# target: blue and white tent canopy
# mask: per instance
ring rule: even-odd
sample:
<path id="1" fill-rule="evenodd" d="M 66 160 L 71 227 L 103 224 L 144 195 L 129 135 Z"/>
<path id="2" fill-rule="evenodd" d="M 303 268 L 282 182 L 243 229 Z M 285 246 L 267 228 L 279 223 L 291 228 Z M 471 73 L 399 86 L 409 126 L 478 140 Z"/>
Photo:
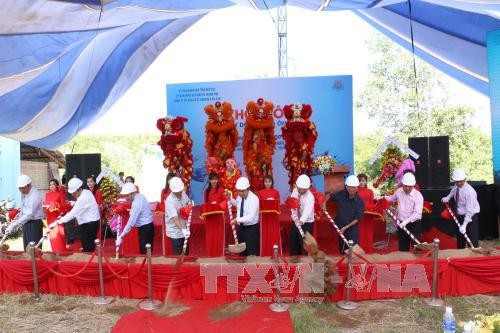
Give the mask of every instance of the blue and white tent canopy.
<path id="1" fill-rule="evenodd" d="M 1 0 L 0 8 L 0 134 L 39 147 L 54 148 L 69 140 L 110 108 L 173 40 L 210 11 L 236 5 L 250 6 L 263 10 L 281 5 L 284 1 L 272 0 L 202 0 L 179 1 L 169 0 L 80 0 L 62 1 L 40 0 Z M 416 0 L 411 2 L 396 0 L 289 0 L 286 4 L 319 11 L 340 10 L 352 10 L 377 29 L 405 47 L 411 49 L 410 18 L 412 22 L 414 51 L 422 58 L 438 68 L 484 94 L 488 93 L 486 46 L 486 32 L 500 28 L 500 1 L 462 0 Z"/>

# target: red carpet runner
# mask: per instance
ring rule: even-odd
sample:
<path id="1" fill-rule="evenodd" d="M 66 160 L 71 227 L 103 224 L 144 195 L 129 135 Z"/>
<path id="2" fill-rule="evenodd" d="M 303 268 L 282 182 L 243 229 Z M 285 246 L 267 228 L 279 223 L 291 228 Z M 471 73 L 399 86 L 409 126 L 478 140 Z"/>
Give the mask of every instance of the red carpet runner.
<path id="1" fill-rule="evenodd" d="M 251 333 L 258 332 L 263 333 L 268 332 L 283 333 L 293 332 L 293 328 L 289 312 L 281 313 L 275 313 L 269 310 L 267 303 L 249 303 L 249 308 L 238 316 L 223 320 L 218 320 L 211 317 L 211 312 L 216 309 L 224 305 L 224 303 L 218 303 L 211 301 L 191 301 L 182 303 L 190 309 L 180 315 L 172 317 L 161 317 L 149 311 L 141 310 L 122 317 L 111 331 L 115 333 L 166 332 L 164 331 L 183 333 L 194 332 L 212 333 L 210 332 L 221 333 L 226 332 Z"/>

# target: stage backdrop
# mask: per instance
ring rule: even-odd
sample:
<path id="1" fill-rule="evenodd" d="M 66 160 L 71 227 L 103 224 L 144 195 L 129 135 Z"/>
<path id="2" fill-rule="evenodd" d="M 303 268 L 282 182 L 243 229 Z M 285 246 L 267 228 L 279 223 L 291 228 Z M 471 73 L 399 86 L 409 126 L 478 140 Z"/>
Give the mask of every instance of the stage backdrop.
<path id="1" fill-rule="evenodd" d="M 328 150 L 330 155 L 335 156 L 340 163 L 353 167 L 352 85 L 352 76 L 348 75 L 336 76 L 292 78 L 260 79 L 254 80 L 196 83 L 176 84 L 167 84 L 167 114 L 171 116 L 183 116 L 189 119 L 187 126 L 193 140 L 194 172 L 192 184 L 192 197 L 196 203 L 202 203 L 202 192 L 206 183 L 205 163 L 206 153 L 204 146 L 205 138 L 205 125 L 207 117 L 204 111 L 204 107 L 217 101 L 226 101 L 232 104 L 239 135 L 239 143 L 235 156 L 241 170 L 245 175 L 241 145 L 245 123 L 244 115 L 247 102 L 251 100 L 256 101 L 259 97 L 274 103 L 275 132 L 277 144 L 273 162 L 275 188 L 280 190 L 282 200 L 288 196 L 288 174 L 283 165 L 284 149 L 284 142 L 281 136 L 281 128 L 286 122 L 282 109 L 284 105 L 298 102 L 312 105 L 313 110 L 312 119 L 316 125 L 318 133 L 315 149 L 315 155 L 321 154 Z M 323 190 L 323 176 L 314 176 L 313 185 L 319 190 Z"/>
<path id="2" fill-rule="evenodd" d="M 21 203 L 21 195 L 16 185 L 17 179 L 20 174 L 20 142 L 0 136 L 0 200 L 7 199 L 15 199 L 15 207 L 20 207 Z"/>
<path id="3" fill-rule="evenodd" d="M 491 114 L 492 149 L 493 161 L 494 180 L 495 184 L 500 184 L 500 30 L 496 30 L 488 33 L 487 36 L 487 51 L 488 61 L 489 83 L 490 94 Z"/>

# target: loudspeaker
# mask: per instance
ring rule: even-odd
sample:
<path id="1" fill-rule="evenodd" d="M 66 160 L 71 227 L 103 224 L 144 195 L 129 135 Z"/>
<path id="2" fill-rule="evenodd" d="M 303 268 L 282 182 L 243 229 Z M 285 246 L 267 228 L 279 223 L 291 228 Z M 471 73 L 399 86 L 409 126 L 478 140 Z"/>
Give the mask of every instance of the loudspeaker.
<path id="1" fill-rule="evenodd" d="M 85 185 L 87 176 L 93 175 L 96 177 L 100 174 L 101 170 L 101 154 L 65 154 L 66 164 L 66 174 L 68 181 L 75 176 L 81 179 Z"/>
<path id="2" fill-rule="evenodd" d="M 439 189 L 440 188 L 448 188 L 450 183 L 449 143 L 449 139 L 448 136 L 439 136 L 435 137 L 415 137 L 407 139 L 409 147 L 420 155 L 419 159 L 415 161 L 417 182 L 421 188 Z"/>

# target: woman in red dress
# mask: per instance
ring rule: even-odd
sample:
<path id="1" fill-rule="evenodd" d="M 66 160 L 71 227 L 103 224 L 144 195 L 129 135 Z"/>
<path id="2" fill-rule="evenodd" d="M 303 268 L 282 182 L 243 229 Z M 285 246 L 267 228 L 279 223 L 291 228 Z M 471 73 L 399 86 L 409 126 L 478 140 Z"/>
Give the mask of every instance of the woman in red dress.
<path id="1" fill-rule="evenodd" d="M 202 217 L 205 223 L 205 252 L 207 256 L 223 256 L 225 245 L 224 242 L 225 235 L 224 214 L 220 204 L 227 200 L 224 189 L 219 182 L 219 175 L 215 172 L 210 172 L 208 185 L 204 193 L 204 204 L 202 208 Z"/>
<path id="2" fill-rule="evenodd" d="M 101 217 L 103 216 L 104 208 L 103 198 L 101 192 L 98 188 L 97 190 L 97 185 L 96 180 L 94 175 L 91 175 L 87 177 L 86 182 L 88 190 L 92 192 L 99 208 L 99 213 Z M 99 230 L 97 236 L 99 239 L 103 239 L 101 238 L 102 226 L 102 220 L 99 224 Z"/>
<path id="3" fill-rule="evenodd" d="M 160 205 L 161 203 L 163 206 L 163 210 L 161 211 L 164 211 L 164 205 L 165 201 L 171 192 L 169 186 L 169 180 L 175 176 L 175 174 L 171 172 L 169 172 L 166 177 L 165 186 L 162 190 L 161 193 Z"/>
<path id="4" fill-rule="evenodd" d="M 62 212 L 62 208 L 65 203 L 65 198 L 59 189 L 59 183 L 57 179 L 53 179 L 49 181 L 49 192 L 46 193 L 44 201 L 43 206 L 46 216 L 47 224 L 49 225 L 57 219 Z M 64 228 L 64 224 L 61 224 L 51 230 L 49 235 L 52 251 L 56 253 L 66 252 L 66 246 Z"/>
<path id="5" fill-rule="evenodd" d="M 281 255 L 282 249 L 279 217 L 280 199 L 280 194 L 274 187 L 274 183 L 273 178 L 269 175 L 264 176 L 264 188 L 257 193 L 260 200 L 261 220 L 261 256 L 273 256 L 273 245 L 277 243 L 279 252 Z"/>
<path id="6" fill-rule="evenodd" d="M 358 190 L 358 194 L 364 203 L 365 207 L 365 212 L 364 216 L 362 220 L 359 224 L 359 242 L 360 246 L 364 249 L 366 253 L 373 253 L 374 226 L 374 222 L 375 216 L 368 212 L 373 211 L 374 201 L 374 194 L 372 190 L 367 187 L 367 175 L 362 173 L 357 176 L 360 184 Z"/>

